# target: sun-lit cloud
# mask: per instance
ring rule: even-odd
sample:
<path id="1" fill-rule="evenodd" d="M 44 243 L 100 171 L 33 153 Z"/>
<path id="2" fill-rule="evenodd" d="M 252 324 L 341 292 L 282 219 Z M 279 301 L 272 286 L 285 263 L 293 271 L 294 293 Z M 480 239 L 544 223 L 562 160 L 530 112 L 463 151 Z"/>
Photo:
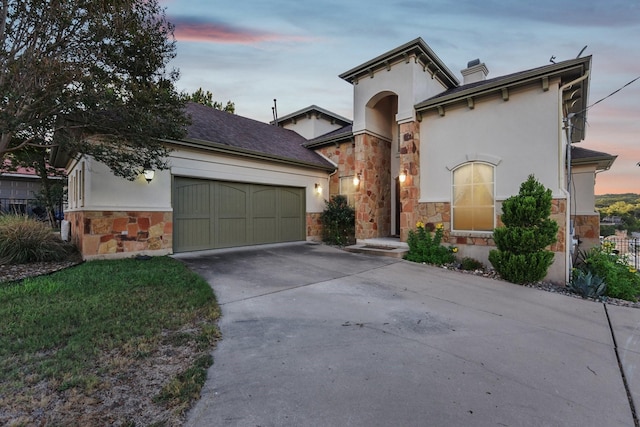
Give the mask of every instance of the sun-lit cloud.
<path id="1" fill-rule="evenodd" d="M 178 41 L 210 42 L 228 44 L 244 44 L 248 45 L 276 41 L 286 42 L 293 41 L 307 41 L 311 39 L 301 36 L 282 34 L 278 33 L 238 27 L 224 23 L 211 20 L 204 20 L 199 18 L 181 17 L 171 18 L 171 22 L 175 25 L 174 35 Z"/>

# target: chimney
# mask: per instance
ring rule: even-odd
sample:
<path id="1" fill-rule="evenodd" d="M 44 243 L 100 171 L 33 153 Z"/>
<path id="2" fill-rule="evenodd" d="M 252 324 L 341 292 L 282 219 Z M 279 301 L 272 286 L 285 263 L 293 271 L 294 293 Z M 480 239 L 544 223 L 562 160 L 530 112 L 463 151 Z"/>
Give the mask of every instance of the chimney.
<path id="1" fill-rule="evenodd" d="M 480 59 L 474 59 L 476 60 L 469 61 L 466 68 L 461 71 L 463 78 L 463 84 L 466 85 L 467 84 L 485 80 L 489 72 L 485 64 L 480 62 Z"/>

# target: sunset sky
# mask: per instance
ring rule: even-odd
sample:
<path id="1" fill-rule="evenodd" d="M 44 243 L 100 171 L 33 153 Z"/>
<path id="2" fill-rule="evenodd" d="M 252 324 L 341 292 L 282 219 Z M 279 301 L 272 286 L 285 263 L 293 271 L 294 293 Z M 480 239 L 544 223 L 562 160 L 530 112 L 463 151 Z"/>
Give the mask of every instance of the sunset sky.
<path id="1" fill-rule="evenodd" d="M 396 0 L 318 0 L 309 2 L 274 0 L 252 0 L 216 2 L 204 0 L 163 0 L 170 21 L 176 25 L 177 57 L 171 65 L 181 70 L 178 90 L 192 92 L 201 87 L 212 92 L 215 100 L 235 102 L 236 114 L 266 122 L 272 120 L 273 98 L 277 99 L 278 114 L 282 116 L 313 104 L 352 119 L 352 86 L 337 76 L 343 72 L 418 37 L 422 38 L 458 77 L 468 61 L 478 58 L 488 66 L 490 78 L 549 64 L 552 56 L 558 61 L 575 58 L 586 45 L 583 56 L 593 55 L 589 106 L 640 76 L 640 0 L 590 0 L 576 1 L 554 0 L 525 1 L 511 0 Z M 589 109 L 587 136 L 581 147 L 619 155 L 611 170 L 597 175 L 596 194 L 640 192 L 640 114 L 640 79 Z"/>

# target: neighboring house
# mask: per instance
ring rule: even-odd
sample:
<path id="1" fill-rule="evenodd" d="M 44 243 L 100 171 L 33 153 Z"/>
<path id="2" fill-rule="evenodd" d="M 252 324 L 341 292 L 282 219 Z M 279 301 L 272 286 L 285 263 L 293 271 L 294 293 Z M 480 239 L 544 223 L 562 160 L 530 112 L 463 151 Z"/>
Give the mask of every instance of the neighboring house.
<path id="1" fill-rule="evenodd" d="M 34 168 L 29 168 L 19 167 L 12 170 L 8 168 L 9 162 L 5 161 L 6 168 L 9 171 L 0 172 L 0 214 L 5 213 L 20 214 L 43 218 L 46 214 L 45 210 L 37 204 L 36 195 L 41 191 L 41 183 L 40 178 Z M 62 206 L 60 206 L 55 214 L 60 217 L 62 213 Z M 64 178 L 55 176 L 50 178 L 60 180 Z"/>
<path id="2" fill-rule="evenodd" d="M 103 166 L 83 157 L 66 163 L 70 179 L 70 207 L 67 213 L 76 240 L 87 258 L 111 254 L 164 253 L 282 241 L 318 239 L 320 232 L 319 216 L 324 207 L 324 199 L 336 194 L 345 194 L 356 209 L 356 239 L 361 240 L 397 235 L 402 242 L 418 221 L 444 224 L 446 242 L 458 246 L 459 254 L 487 262 L 489 250 L 493 248 L 492 230 L 500 224 L 501 201 L 518 193 L 519 186 L 531 173 L 553 193 L 553 217 L 560 225 L 557 243 L 551 248 L 556 254 L 548 279 L 563 283 L 568 277 L 574 238 L 584 245 L 598 244 L 599 216 L 595 210 L 593 188 L 596 172 L 608 169 L 616 157 L 570 145 L 584 140 L 591 57 L 579 58 L 491 79 L 485 64 L 475 59 L 462 72 L 462 84 L 420 37 L 339 75 L 353 86 L 354 103 L 353 122 L 315 106 L 278 118 L 276 127 L 190 103 L 188 111 L 194 119 L 185 140 L 171 142 L 170 170 L 156 172 L 156 178 L 148 185 L 142 177 L 133 183 L 115 177 Z"/>

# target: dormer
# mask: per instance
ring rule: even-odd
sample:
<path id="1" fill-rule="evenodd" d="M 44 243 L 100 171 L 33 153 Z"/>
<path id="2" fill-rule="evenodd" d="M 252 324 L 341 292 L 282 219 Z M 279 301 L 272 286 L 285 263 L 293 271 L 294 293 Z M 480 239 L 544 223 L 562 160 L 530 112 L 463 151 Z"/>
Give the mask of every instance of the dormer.
<path id="1" fill-rule="evenodd" d="M 312 105 L 308 107 L 282 117 L 277 118 L 277 124 L 275 120 L 269 124 L 275 124 L 286 129 L 292 130 L 308 140 L 313 139 L 346 126 L 351 125 L 352 121 L 315 105 Z"/>

